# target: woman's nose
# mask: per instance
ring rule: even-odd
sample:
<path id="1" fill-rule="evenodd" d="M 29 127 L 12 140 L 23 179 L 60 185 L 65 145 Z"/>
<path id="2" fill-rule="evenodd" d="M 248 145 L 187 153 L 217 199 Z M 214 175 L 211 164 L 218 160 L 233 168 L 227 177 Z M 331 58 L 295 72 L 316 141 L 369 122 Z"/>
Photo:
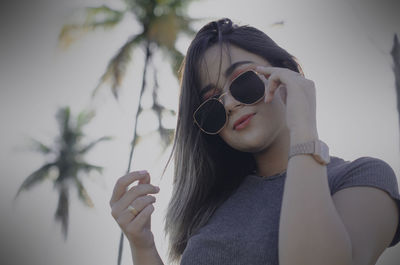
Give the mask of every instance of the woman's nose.
<path id="1" fill-rule="evenodd" d="M 242 105 L 242 103 L 236 100 L 231 94 L 232 93 L 228 93 L 223 97 L 222 102 L 223 100 L 223 104 L 228 114 L 229 113 L 230 113 L 235 109 Z"/>

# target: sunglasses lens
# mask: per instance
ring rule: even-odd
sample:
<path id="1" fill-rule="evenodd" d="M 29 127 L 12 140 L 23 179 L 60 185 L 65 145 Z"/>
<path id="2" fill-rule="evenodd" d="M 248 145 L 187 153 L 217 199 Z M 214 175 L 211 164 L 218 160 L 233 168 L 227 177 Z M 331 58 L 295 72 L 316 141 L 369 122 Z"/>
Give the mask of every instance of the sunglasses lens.
<path id="1" fill-rule="evenodd" d="M 211 99 L 203 104 L 196 112 L 194 118 L 195 116 L 196 121 L 201 128 L 205 131 L 209 133 L 215 133 L 219 131 L 225 124 L 226 120 L 226 115 L 224 106 L 217 100 Z"/>
<path id="2" fill-rule="evenodd" d="M 240 102 L 247 104 L 251 104 L 255 102 L 264 96 L 265 91 L 265 87 L 264 83 L 256 73 L 252 71 L 247 71 L 236 78 L 232 83 L 230 87 L 230 91 L 233 97 Z"/>

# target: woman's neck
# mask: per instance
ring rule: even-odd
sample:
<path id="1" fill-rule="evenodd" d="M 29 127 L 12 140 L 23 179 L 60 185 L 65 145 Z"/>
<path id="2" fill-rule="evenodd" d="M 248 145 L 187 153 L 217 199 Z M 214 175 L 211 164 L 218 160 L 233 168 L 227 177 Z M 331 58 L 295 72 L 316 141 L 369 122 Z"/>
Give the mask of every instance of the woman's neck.
<path id="1" fill-rule="evenodd" d="M 289 148 L 290 146 L 290 135 L 289 130 L 286 128 L 284 128 L 268 148 L 258 153 L 253 154 L 257 165 L 257 169 L 256 173 L 257 175 L 266 177 L 275 175 L 283 172 L 287 169 Z"/>

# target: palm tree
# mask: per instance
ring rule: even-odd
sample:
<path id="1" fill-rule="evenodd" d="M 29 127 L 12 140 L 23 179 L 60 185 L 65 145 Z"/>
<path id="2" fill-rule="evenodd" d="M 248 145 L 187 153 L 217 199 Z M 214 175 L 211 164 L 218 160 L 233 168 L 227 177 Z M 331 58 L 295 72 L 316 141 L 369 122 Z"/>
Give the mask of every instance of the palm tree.
<path id="1" fill-rule="evenodd" d="M 142 28 L 140 32 L 131 36 L 122 46 L 110 60 L 104 73 L 101 77 L 98 84 L 94 90 L 93 95 L 95 95 L 99 88 L 106 83 L 110 83 L 111 89 L 115 98 L 118 99 L 119 89 L 126 71 L 126 67 L 131 60 L 131 54 L 134 49 L 139 48 L 143 48 L 145 52 L 144 64 L 141 89 L 139 99 L 140 104 L 146 85 L 146 74 L 149 68 L 153 54 L 158 50 L 164 53 L 170 60 L 173 71 L 177 76 L 180 64 L 183 58 L 182 53 L 176 49 L 175 43 L 180 32 L 190 35 L 194 34 L 194 30 L 190 26 L 190 22 L 194 21 L 184 14 L 187 6 L 192 0 L 125 0 L 125 9 L 121 10 L 113 9 L 105 5 L 97 7 L 90 7 L 86 8 L 86 19 L 84 23 L 80 24 L 69 24 L 64 26 L 61 31 L 59 37 L 60 44 L 64 47 L 68 47 L 80 33 L 98 29 L 98 28 L 109 29 L 119 24 L 127 14 L 133 14 L 138 21 Z M 175 114 L 173 110 L 168 110 L 160 104 L 157 96 L 158 92 L 157 71 L 156 67 L 152 64 L 154 72 L 153 101 L 152 110 L 156 113 L 159 125 L 158 128 L 163 144 L 163 151 L 171 143 L 174 130 L 165 128 L 161 122 L 164 115 Z M 136 133 L 136 123 L 138 116 L 144 111 L 139 103 L 135 119 L 134 136 L 132 140 L 132 145 L 135 146 L 139 139 Z"/>
<path id="2" fill-rule="evenodd" d="M 83 203 L 89 207 L 94 207 L 93 203 L 79 177 L 81 172 L 88 173 L 94 169 L 101 173 L 102 167 L 96 166 L 85 162 L 83 156 L 89 152 L 99 141 L 109 140 L 111 137 L 103 137 L 84 145 L 81 142 L 84 136 L 83 127 L 90 122 L 94 115 L 94 111 L 82 111 L 75 120 L 71 120 L 69 107 L 65 107 L 58 110 L 56 117 L 57 118 L 60 131 L 60 135 L 57 137 L 53 148 L 39 141 L 32 139 L 34 149 L 45 155 L 54 157 L 53 160 L 45 164 L 31 174 L 25 179 L 15 195 L 15 199 L 24 190 L 28 190 L 37 184 L 47 180 L 53 181 L 55 187 L 58 191 L 59 197 L 57 209 L 55 215 L 56 221 L 61 221 L 64 240 L 67 238 L 69 210 L 69 193 L 70 185 L 74 185 L 78 189 L 79 198 Z"/>
<path id="3" fill-rule="evenodd" d="M 161 121 L 164 114 L 175 114 L 172 110 L 168 110 L 159 103 L 158 96 L 157 68 L 151 63 L 154 52 L 159 50 L 165 54 L 170 60 L 173 72 L 177 75 L 183 56 L 176 48 L 175 43 L 180 32 L 190 35 L 194 34 L 194 31 L 189 24 L 194 20 L 185 15 L 186 7 L 192 0 L 125 0 L 125 9 L 121 10 L 113 9 L 105 5 L 86 8 L 86 21 L 82 24 L 75 24 L 65 25 L 61 31 L 59 39 L 64 46 L 68 46 L 74 39 L 74 35 L 80 32 L 85 32 L 99 28 L 107 29 L 118 25 L 123 19 L 126 14 L 133 14 L 141 26 L 140 32 L 131 36 L 128 40 L 117 52 L 109 62 L 106 69 L 93 93 L 94 94 L 103 83 L 110 82 L 113 95 L 117 100 L 118 96 L 118 91 L 125 73 L 127 64 L 130 63 L 132 50 L 138 48 L 143 48 L 145 52 L 144 64 L 138 108 L 135 115 L 135 123 L 128 164 L 127 173 L 130 171 L 134 148 L 138 142 L 137 127 L 137 121 L 139 116 L 143 110 L 141 104 L 142 97 L 146 86 L 146 74 L 150 65 L 153 67 L 154 75 L 154 85 L 152 89 L 153 104 L 151 108 L 156 114 L 158 119 L 158 129 L 163 145 L 163 152 L 172 142 L 174 130 L 170 129 L 164 127 Z M 123 234 L 121 231 L 118 260 L 118 265 L 121 263 L 123 244 Z"/>

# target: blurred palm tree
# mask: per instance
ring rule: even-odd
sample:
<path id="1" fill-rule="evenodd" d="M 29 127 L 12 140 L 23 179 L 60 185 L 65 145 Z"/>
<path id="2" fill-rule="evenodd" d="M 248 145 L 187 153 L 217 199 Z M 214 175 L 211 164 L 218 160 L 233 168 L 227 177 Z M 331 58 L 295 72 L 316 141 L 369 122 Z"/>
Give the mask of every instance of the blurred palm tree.
<path id="1" fill-rule="evenodd" d="M 94 207 L 93 203 L 79 177 L 81 172 L 88 173 L 94 169 L 101 173 L 103 168 L 85 162 L 84 157 L 99 141 L 109 140 L 111 137 L 103 137 L 84 145 L 81 142 L 84 136 L 83 127 L 90 122 L 94 115 L 93 111 L 81 111 L 75 120 L 71 120 L 70 107 L 65 107 L 58 110 L 56 117 L 59 125 L 60 134 L 55 141 L 54 147 L 50 147 L 42 142 L 32 139 L 33 149 L 47 156 L 53 156 L 53 160 L 45 164 L 27 177 L 24 181 L 15 195 L 15 199 L 24 190 L 28 190 L 37 184 L 42 182 L 47 179 L 52 181 L 59 194 L 58 205 L 55 215 L 56 221 L 61 221 L 64 240 L 67 238 L 69 210 L 69 190 L 71 185 L 75 186 L 78 191 L 79 198 L 83 203 L 89 207 Z"/>
<path id="2" fill-rule="evenodd" d="M 185 15 L 188 4 L 194 0 L 124 0 L 125 8 L 120 11 L 104 5 L 97 7 L 90 7 L 86 8 L 86 18 L 84 23 L 78 24 L 68 24 L 63 27 L 60 33 L 59 38 L 60 44 L 66 48 L 79 36 L 86 32 L 95 30 L 99 28 L 105 29 L 109 29 L 114 27 L 121 23 L 126 14 L 133 14 L 141 26 L 140 32 L 131 36 L 122 46 L 110 60 L 93 93 L 93 96 L 104 83 L 110 83 L 111 90 L 115 98 L 118 99 L 119 89 L 126 72 L 127 65 L 131 60 L 132 51 L 137 48 L 144 49 L 145 54 L 140 95 L 138 101 L 140 103 L 146 86 L 146 74 L 149 68 L 153 54 L 158 50 L 164 53 L 170 61 L 174 74 L 178 75 L 178 70 L 183 59 L 183 54 L 175 48 L 175 43 L 180 32 L 189 35 L 194 34 L 194 31 L 189 24 L 194 20 Z M 153 103 L 151 108 L 157 116 L 158 120 L 158 128 L 163 144 L 163 151 L 171 143 L 174 130 L 165 128 L 162 122 L 163 116 L 168 115 L 175 114 L 173 110 L 169 110 L 159 103 L 158 95 L 157 68 L 152 65 L 155 72 L 153 86 Z M 136 113 L 134 135 L 131 145 L 135 146 L 139 139 L 136 133 L 136 122 L 138 117 L 143 111 L 141 104 L 138 104 L 138 109 Z"/>
<path id="3" fill-rule="evenodd" d="M 99 83 L 95 89 L 93 95 L 103 83 L 109 82 L 114 96 L 117 100 L 120 85 L 126 72 L 127 65 L 131 60 L 132 49 L 143 48 L 145 53 L 141 87 L 135 119 L 135 123 L 127 171 L 130 172 L 132 158 L 134 149 L 139 140 L 137 133 L 137 123 L 139 115 L 142 113 L 143 109 L 141 105 L 142 97 L 146 87 L 146 74 L 150 65 L 153 67 L 154 76 L 152 91 L 153 103 L 151 108 L 157 116 L 158 120 L 158 131 L 161 138 L 163 153 L 173 140 L 174 129 L 165 128 L 162 122 L 163 115 L 175 114 L 173 110 L 169 110 L 159 103 L 158 93 L 157 70 L 154 64 L 151 63 L 152 59 L 154 53 L 159 50 L 165 54 L 169 59 L 175 75 L 178 75 L 178 70 L 183 59 L 183 54 L 176 49 L 175 44 L 179 33 L 183 33 L 192 36 L 195 32 L 190 25 L 194 20 L 185 15 L 188 4 L 194 0 L 124 0 L 125 6 L 124 10 L 117 10 L 104 5 L 97 7 L 90 7 L 86 8 L 86 18 L 84 23 L 80 24 L 73 24 L 65 25 L 61 31 L 59 38 L 61 44 L 66 47 L 78 36 L 85 32 L 92 31 L 98 28 L 109 29 L 119 24 L 123 19 L 126 14 L 133 14 L 141 26 L 140 32 L 131 36 L 110 60 L 104 73 L 101 77 Z M 119 265 L 121 260 L 123 245 L 123 233 L 121 233 L 118 260 Z"/>

